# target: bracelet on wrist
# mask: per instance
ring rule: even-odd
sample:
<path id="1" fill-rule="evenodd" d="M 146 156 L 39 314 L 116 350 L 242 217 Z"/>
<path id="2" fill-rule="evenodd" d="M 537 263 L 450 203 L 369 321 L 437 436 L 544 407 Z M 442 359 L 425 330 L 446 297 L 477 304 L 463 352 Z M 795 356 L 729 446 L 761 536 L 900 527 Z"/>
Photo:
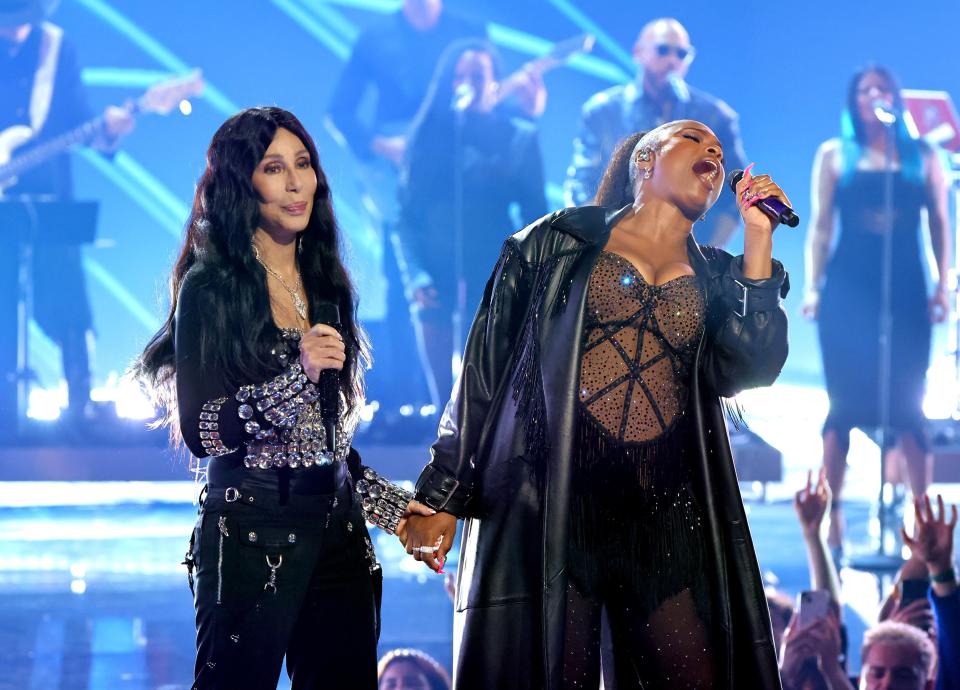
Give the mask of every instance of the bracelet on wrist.
<path id="1" fill-rule="evenodd" d="M 357 481 L 354 486 L 361 503 L 361 509 L 367 522 L 374 524 L 390 534 L 394 534 L 400 520 L 404 514 L 413 494 L 386 480 L 373 470 L 369 468 L 363 468 L 363 478 Z"/>
<path id="2" fill-rule="evenodd" d="M 952 566 L 938 573 L 929 575 L 931 582 L 938 584 L 956 583 L 956 571 Z"/>

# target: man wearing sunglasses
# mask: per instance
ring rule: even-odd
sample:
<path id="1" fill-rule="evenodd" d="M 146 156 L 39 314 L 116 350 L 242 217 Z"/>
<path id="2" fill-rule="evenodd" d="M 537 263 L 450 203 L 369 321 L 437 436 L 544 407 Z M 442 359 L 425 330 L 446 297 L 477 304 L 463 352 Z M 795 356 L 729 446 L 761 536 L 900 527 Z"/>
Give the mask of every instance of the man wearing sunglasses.
<path id="1" fill-rule="evenodd" d="M 642 30 L 635 44 L 633 54 L 639 69 L 636 80 L 628 84 L 616 86 L 596 94 L 583 106 L 580 132 L 574 142 L 574 153 L 565 184 L 565 200 L 568 205 L 590 204 L 599 184 L 600 178 L 616 145 L 630 133 L 652 129 L 666 122 L 679 119 L 697 120 L 709 126 L 717 135 L 723 147 L 724 167 L 728 170 L 745 167 L 745 157 L 739 131 L 737 114 L 721 100 L 686 84 L 685 77 L 695 54 L 686 29 L 674 18 L 662 18 L 650 22 Z M 694 226 L 698 241 L 722 247 L 736 230 L 738 216 L 733 195 L 724 194 L 705 219 Z"/>

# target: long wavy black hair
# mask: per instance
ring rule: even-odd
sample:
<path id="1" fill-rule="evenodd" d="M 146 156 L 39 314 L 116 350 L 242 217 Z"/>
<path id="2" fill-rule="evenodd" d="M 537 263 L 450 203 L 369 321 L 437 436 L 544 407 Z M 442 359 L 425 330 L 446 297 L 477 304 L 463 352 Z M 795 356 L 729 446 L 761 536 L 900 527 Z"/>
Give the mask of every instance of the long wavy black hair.
<path id="1" fill-rule="evenodd" d="M 410 168 L 433 170 L 431 183 L 446 186 L 452 184 L 455 126 L 456 120 L 451 105 L 457 64 L 464 53 L 474 51 L 489 55 L 493 65 L 493 78 L 499 80 L 502 70 L 499 55 L 491 43 L 483 39 L 469 38 L 456 41 L 446 48 L 439 59 L 426 94 L 411 125 L 408 133 L 409 141 L 403 167 L 403 174 L 406 178 Z"/>
<path id="2" fill-rule="evenodd" d="M 163 411 L 159 424 L 169 424 L 174 438 L 179 439 L 175 378 L 175 316 L 181 288 L 187 275 L 205 318 L 200 336 L 202 364 L 222 373 L 229 387 L 263 380 L 276 372 L 275 358 L 270 355 L 270 347 L 276 343 L 277 329 L 273 321 L 264 268 L 257 262 L 251 248 L 254 235 L 260 221 L 258 199 L 251 177 L 279 129 L 286 129 L 303 141 L 318 179 L 309 223 L 300 236 L 297 263 L 313 314 L 320 303 L 331 302 L 339 306 L 342 333 L 346 346 L 346 360 L 340 385 L 350 413 L 363 399 L 363 370 L 370 362 L 367 340 L 355 317 L 356 293 L 341 258 L 341 238 L 332 205 L 332 195 L 313 139 L 293 113 L 274 107 L 257 107 L 244 110 L 229 118 L 214 135 L 208 149 L 206 168 L 199 179 L 183 245 L 173 268 L 170 284 L 170 308 L 164 324 L 149 342 L 131 369 Z"/>

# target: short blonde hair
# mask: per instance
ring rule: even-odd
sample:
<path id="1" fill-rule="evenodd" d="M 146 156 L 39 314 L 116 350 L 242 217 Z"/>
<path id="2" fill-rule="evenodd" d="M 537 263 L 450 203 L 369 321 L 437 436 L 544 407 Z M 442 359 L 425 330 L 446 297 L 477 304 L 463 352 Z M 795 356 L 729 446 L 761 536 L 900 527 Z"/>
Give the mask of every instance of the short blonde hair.
<path id="1" fill-rule="evenodd" d="M 880 623 L 867 631 L 864 636 L 861 657 L 865 662 L 872 647 L 882 644 L 901 645 L 915 649 L 920 657 L 920 661 L 926 674 L 925 680 L 932 676 L 936 650 L 931 640 L 923 631 L 909 624 L 889 620 Z"/>

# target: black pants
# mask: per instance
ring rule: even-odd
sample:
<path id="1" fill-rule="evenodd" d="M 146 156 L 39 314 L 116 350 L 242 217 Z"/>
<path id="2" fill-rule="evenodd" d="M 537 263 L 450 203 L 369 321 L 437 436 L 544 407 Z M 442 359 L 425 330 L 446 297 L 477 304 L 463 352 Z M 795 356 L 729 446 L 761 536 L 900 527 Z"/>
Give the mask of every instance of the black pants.
<path id="1" fill-rule="evenodd" d="M 235 489 L 209 487 L 191 542 L 191 553 L 195 572 L 195 600 L 197 629 L 196 690 L 239 688 L 255 690 L 276 688 L 285 655 L 293 689 L 376 689 L 376 656 L 382 576 L 358 505 L 348 481 L 336 493 L 306 495 L 245 484 Z"/>
<path id="2" fill-rule="evenodd" d="M 93 327 L 80 246 L 37 243 L 34 249 L 33 284 L 33 315 L 38 325 L 61 349 L 64 378 L 67 382 L 69 411 L 75 415 L 81 415 L 90 399 L 91 379 L 88 333 Z"/>

